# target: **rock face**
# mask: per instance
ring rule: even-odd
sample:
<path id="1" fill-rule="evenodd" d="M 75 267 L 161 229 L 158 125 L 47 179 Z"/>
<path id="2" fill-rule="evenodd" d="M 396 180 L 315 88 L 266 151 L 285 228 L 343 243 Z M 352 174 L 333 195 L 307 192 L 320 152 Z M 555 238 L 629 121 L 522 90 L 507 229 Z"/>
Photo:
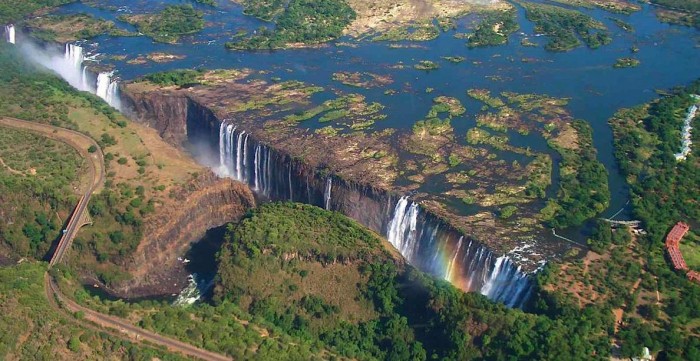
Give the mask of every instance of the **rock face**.
<path id="1" fill-rule="evenodd" d="M 186 122 L 189 106 L 189 99 L 185 97 L 175 96 L 171 94 L 158 92 L 149 92 L 136 95 L 131 94 L 122 96 L 128 103 L 124 111 L 130 118 L 136 121 L 147 124 L 158 131 L 160 136 L 169 143 L 179 145 L 187 139 L 187 126 Z"/>
<path id="2" fill-rule="evenodd" d="M 207 143 L 219 157 L 218 171 L 249 185 L 262 199 L 295 201 L 314 205 L 342 213 L 386 237 L 412 265 L 439 278 L 446 279 L 465 291 L 479 292 L 494 300 L 501 301 L 512 307 L 520 307 L 530 296 L 532 283 L 526 273 L 506 256 L 500 256 L 482 243 L 468 238 L 437 214 L 426 210 L 422 205 L 396 194 L 391 190 L 377 187 L 365 181 L 369 175 L 361 174 L 350 179 L 328 172 L 332 165 L 313 160 L 323 157 L 317 154 L 292 155 L 287 151 L 278 148 L 274 136 L 267 135 L 265 130 L 247 123 L 225 120 L 225 114 L 219 115 L 207 107 L 207 100 L 194 97 L 187 90 L 173 91 L 160 89 L 156 91 L 137 92 L 122 91 L 123 101 L 135 120 L 147 123 L 156 129 L 162 137 L 176 145 L 181 145 L 186 142 Z M 302 135 L 298 139 L 299 148 L 304 149 L 304 139 Z"/>
<path id="3" fill-rule="evenodd" d="M 144 239 L 127 264 L 127 270 L 132 276 L 131 280 L 113 287 L 110 292 L 119 297 L 135 298 L 178 293 L 185 286 L 188 273 L 183 263 L 176 258 L 186 253 L 192 242 L 200 240 L 207 230 L 238 220 L 251 208 L 255 206 L 255 200 L 249 188 L 240 182 L 225 178 L 219 178 L 211 172 L 198 177 L 173 194 L 170 204 L 161 206 L 153 215 L 144 220 Z"/>

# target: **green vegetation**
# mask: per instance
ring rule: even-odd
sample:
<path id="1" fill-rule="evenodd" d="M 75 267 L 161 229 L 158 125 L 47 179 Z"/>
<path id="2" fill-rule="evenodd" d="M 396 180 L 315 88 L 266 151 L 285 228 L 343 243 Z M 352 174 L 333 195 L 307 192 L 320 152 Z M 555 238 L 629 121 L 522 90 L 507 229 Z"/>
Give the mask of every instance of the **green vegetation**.
<path id="1" fill-rule="evenodd" d="M 174 43 L 178 41 L 180 36 L 183 35 L 196 33 L 204 29 L 203 12 L 195 10 L 192 5 L 170 5 L 164 8 L 161 12 L 153 14 L 125 15 L 121 15 L 119 19 L 136 26 L 140 32 L 152 38 L 157 42 Z"/>
<path id="2" fill-rule="evenodd" d="M 439 65 L 435 62 L 427 60 L 422 60 L 415 64 L 414 67 L 415 69 L 427 71 L 439 69 Z"/>
<path id="3" fill-rule="evenodd" d="M 440 28 L 431 22 L 422 23 L 392 28 L 387 31 L 372 38 L 372 41 L 427 41 L 432 40 L 438 37 L 440 33 Z"/>
<path id="4" fill-rule="evenodd" d="M 509 35 L 513 33 L 519 29 L 515 8 L 507 11 L 500 11 L 489 13 L 476 27 L 473 32 L 467 35 L 469 47 L 477 47 L 501 45 L 506 43 Z"/>
<path id="5" fill-rule="evenodd" d="M 627 178 L 631 189 L 632 202 L 635 207 L 635 214 L 645 222 L 644 227 L 649 233 L 651 242 L 661 242 L 665 234 L 676 221 L 696 219 L 700 218 L 700 207 L 691 200 L 700 199 L 700 177 L 697 165 L 698 159 L 694 150 L 686 161 L 676 162 L 673 154 L 680 150 L 680 131 L 689 106 L 696 101 L 689 94 L 700 94 L 700 80 L 686 88 L 675 90 L 671 95 L 654 102 L 648 106 L 622 110 L 610 121 L 615 134 L 616 155 Z M 697 132 L 693 132 L 693 140 L 698 138 Z M 698 129 L 696 117 L 693 129 Z"/>
<path id="6" fill-rule="evenodd" d="M 186 308 L 170 306 L 149 301 L 134 304 L 99 300 L 88 296 L 82 289 L 77 290 L 75 298 L 101 310 L 130 317 L 142 326 L 233 357 L 265 360 L 339 358 L 369 360 L 560 359 L 608 359 L 610 354 L 608 331 L 613 326 L 610 313 L 590 307 L 580 311 L 556 304 L 538 314 L 528 314 L 493 303 L 478 294 L 461 292 L 446 282 L 429 277 L 394 259 L 378 237 L 341 215 L 306 205 L 279 203 L 265 205 L 253 211 L 236 226 L 229 226 L 219 258 L 219 272 L 213 305 L 199 304 Z"/>
<path id="7" fill-rule="evenodd" d="M 641 7 L 630 1 L 622 0 L 552 0 L 552 1 L 568 5 L 589 8 L 597 7 L 611 12 L 625 14 L 630 14 L 641 9 Z"/>
<path id="8" fill-rule="evenodd" d="M 552 227 L 566 227 L 574 225 L 579 225 L 598 214 L 607 208 L 610 198 L 610 193 L 607 180 L 608 174 L 606 169 L 596 158 L 596 151 L 592 142 L 592 131 L 589 124 L 584 121 L 578 120 L 571 123 L 578 136 L 578 147 L 574 149 L 567 149 L 550 141 L 549 144 L 561 154 L 562 158 L 560 166 L 560 187 L 556 201 L 550 200 L 547 207 L 555 210 L 553 216 L 548 221 Z"/>
<path id="9" fill-rule="evenodd" d="M 285 2 L 281 0 L 246 0 L 242 2 L 244 9 L 243 14 L 255 17 L 265 21 L 272 21 L 277 16 L 283 13 L 285 5 Z"/>
<path id="10" fill-rule="evenodd" d="M 376 121 L 385 119 L 386 115 L 380 112 L 385 108 L 382 104 L 375 102 L 369 104 L 365 102 L 365 96 L 358 94 L 348 94 L 334 99 L 328 100 L 318 106 L 303 111 L 299 111 L 293 114 L 287 115 L 284 119 L 289 122 L 293 123 L 297 123 L 309 120 L 320 115 L 319 122 L 323 123 L 332 121 L 343 120 L 345 125 L 352 130 L 356 130 L 365 129 L 371 127 Z"/>
<path id="11" fill-rule="evenodd" d="M 614 337 L 619 340 L 621 357 L 638 356 L 642 347 L 649 347 L 655 359 L 678 360 L 700 359 L 700 332 L 697 321 L 700 317 L 700 287 L 686 279 L 684 272 L 675 272 L 664 251 L 665 235 L 677 221 L 691 221 L 700 217 L 700 208 L 695 200 L 700 198 L 700 178 L 697 155 L 693 153 L 684 162 L 677 162 L 673 155 L 680 149 L 680 130 L 688 107 L 696 101 L 691 95 L 700 92 L 700 80 L 686 87 L 674 89 L 664 97 L 644 105 L 618 111 L 610 121 L 614 134 L 615 154 L 629 185 L 634 217 L 642 221 L 641 227 L 646 233 L 633 233 L 625 227 L 613 229 L 605 222 L 598 222 L 588 243 L 597 254 L 589 253 L 584 260 L 568 263 L 560 267 L 550 265 L 538 276 L 542 289 L 556 289 L 542 299 L 542 305 L 582 305 L 612 312 L 616 309 L 620 322 Z M 689 258 L 695 260 L 696 235 L 693 231 L 680 243 L 683 251 L 689 250 Z"/>
<path id="12" fill-rule="evenodd" d="M 72 14 L 70 15 L 50 15 L 38 17 L 27 21 L 27 24 L 31 31 L 33 37 L 49 42 L 59 42 L 63 43 L 83 39 L 89 39 L 107 33 L 118 32 L 113 22 L 95 18 L 86 14 Z"/>
<path id="13" fill-rule="evenodd" d="M 697 327 L 697 320 L 700 316 L 700 288 L 688 281 L 683 274 L 674 272 L 665 257 L 663 245 L 666 232 L 678 221 L 688 221 L 700 218 L 700 207 L 694 200 L 700 199 L 700 177 L 697 153 L 693 152 L 684 162 L 676 162 L 673 154 L 680 150 L 680 130 L 688 107 L 698 101 L 690 95 L 700 93 L 700 81 L 696 81 L 687 87 L 676 89 L 667 96 L 644 106 L 619 111 L 610 122 L 615 136 L 616 156 L 629 184 L 631 199 L 636 217 L 643 221 L 643 227 L 648 233 L 640 241 L 647 263 L 647 271 L 658 278 L 659 289 L 665 301 L 659 309 L 648 312 L 651 321 L 631 323 L 628 328 L 630 341 L 635 347 L 645 340 L 641 336 L 646 334 L 656 340 L 654 346 L 670 356 L 688 359 L 697 358 L 697 342 L 700 331 Z M 656 338 L 656 336 L 670 331 L 674 338 Z M 694 145 L 698 140 L 698 135 L 693 133 Z M 663 315 L 654 320 L 653 315 L 659 313 Z M 698 118 L 695 119 L 694 128 L 698 127 Z M 685 238 L 692 240 L 692 235 Z"/>
<path id="14" fill-rule="evenodd" d="M 613 66 L 615 68 L 624 68 L 637 67 L 640 63 L 640 61 L 636 59 L 632 58 L 619 58 Z"/>
<path id="15" fill-rule="evenodd" d="M 198 3 L 214 7 L 217 5 L 216 0 L 194 0 Z"/>
<path id="16" fill-rule="evenodd" d="M 694 13 L 700 12 L 700 0 L 650 0 L 651 3 L 661 6 L 666 7 L 673 9 L 677 9 L 690 12 L 696 12 Z"/>
<path id="17" fill-rule="evenodd" d="M 619 27 L 623 30 L 627 32 L 631 33 L 635 31 L 634 27 L 630 24 L 620 19 L 612 17 L 608 18 L 611 20 Z"/>
<path id="18" fill-rule="evenodd" d="M 600 333 L 611 324 L 610 318 L 587 309 L 583 318 L 580 313 L 557 315 L 557 319 L 527 314 L 491 303 L 478 294 L 465 294 L 445 282 L 434 280 L 408 266 L 396 264 L 382 248 L 380 240 L 345 217 L 310 206 L 290 204 L 268 204 L 253 212 L 238 226 L 230 229 L 225 246 L 221 253 L 217 302 L 223 305 L 233 303 L 252 314 L 255 319 L 261 319 L 288 333 L 300 338 L 304 344 L 322 345 L 334 354 L 355 359 L 381 359 L 412 360 L 439 359 L 450 360 L 473 359 L 501 359 L 506 357 L 548 359 L 580 356 L 604 358 L 609 354 L 609 341 Z"/>
<path id="19" fill-rule="evenodd" d="M 76 317 L 59 312 L 49 304 L 44 287 L 44 275 L 46 271 L 46 264 L 29 261 L 20 264 L 0 267 L 0 341 L 0 360 L 75 360 L 98 359 L 130 359 L 142 361 L 155 359 L 168 360 L 184 360 L 184 358 L 158 350 L 124 341 L 94 328 L 79 325 Z"/>
<path id="20" fill-rule="evenodd" d="M 291 0 L 286 8 L 275 20 L 276 26 L 273 30 L 263 27 L 257 30 L 256 34 L 227 43 L 226 48 L 231 49 L 249 50 L 254 49 L 269 49 L 282 48 L 289 44 L 295 43 L 310 44 L 316 44 L 335 39 L 342 35 L 342 31 L 355 19 L 356 14 L 344 0 L 323 0 L 319 1 L 305 0 Z M 267 20 L 272 20 L 274 15 L 284 7 L 283 2 L 250 0 L 244 3 L 248 12 Z"/>
<path id="21" fill-rule="evenodd" d="M 77 1 L 75 0 L 25 0 L 21 1 L 11 0 L 0 0 L 0 23 L 4 24 L 9 23 L 18 22 L 30 14 L 42 8 L 53 7 Z"/>
<path id="22" fill-rule="evenodd" d="M 0 226 L 0 239 L 2 246 L 11 248 L 10 254 L 41 259 L 48 251 L 52 241 L 59 237 L 62 223 L 56 212 L 68 214 L 77 200 L 71 187 L 78 184 L 79 172 L 83 171 L 83 160 L 73 148 L 59 141 L 49 140 L 42 136 L 24 131 L 2 128 L 0 135 L 0 201 L 2 201 L 6 219 L 11 220 Z"/>
<path id="23" fill-rule="evenodd" d="M 650 0 L 650 2 L 663 8 L 657 9 L 657 16 L 663 21 L 671 23 L 694 27 L 700 30 L 700 0 Z"/>
<path id="24" fill-rule="evenodd" d="M 14 46 L 0 45 L 0 116 L 8 116 L 80 131 L 96 139 L 104 153 L 106 181 L 100 192 L 92 197 L 88 209 L 94 222 L 93 226 L 83 228 L 75 240 L 69 257 L 75 267 L 93 273 L 104 282 L 110 283 L 128 277 L 115 265 L 129 257 L 139 244 L 142 237 L 143 219 L 155 211 L 156 205 L 172 202 L 167 195 L 152 189 L 161 183 L 173 188 L 190 179 L 189 170 L 198 168 L 182 160 L 173 161 L 170 154 L 152 154 L 146 144 L 160 147 L 165 145 L 160 139 L 150 138 L 144 141 L 141 129 L 130 124 L 102 100 L 86 92 L 79 92 L 53 74 L 36 68 L 27 62 Z M 42 258 L 50 243 L 59 236 L 62 224 L 75 206 L 78 196 L 74 195 L 73 186 L 81 172 L 76 167 L 82 163 L 75 153 L 58 143 L 3 129 L 1 158 L 15 170 L 29 175 L 24 176 L 14 173 L 5 173 L 6 168 L 0 169 L 3 178 L 0 198 L 3 204 L 14 206 L 4 215 L 16 220 L 0 225 L 0 249 L 5 257 L 16 259 L 26 256 Z"/>
<path id="25" fill-rule="evenodd" d="M 461 56 L 443 56 L 441 58 L 453 63 L 457 64 L 462 62 L 466 60 L 466 58 Z"/>
<path id="26" fill-rule="evenodd" d="M 143 79 L 157 85 L 168 86 L 175 86 L 182 87 L 188 85 L 199 84 L 201 77 L 205 70 L 192 70 L 186 69 L 184 70 L 175 70 L 150 74 L 143 77 Z"/>
<path id="27" fill-rule="evenodd" d="M 489 90 L 485 89 L 470 89 L 466 92 L 470 97 L 480 101 L 492 108 L 499 108 L 505 105 L 504 101 L 498 97 L 492 97 Z"/>
<path id="28" fill-rule="evenodd" d="M 520 3 L 526 10 L 527 18 L 536 24 L 535 31 L 548 35 L 549 41 L 545 47 L 549 51 L 568 51 L 580 46 L 582 40 L 589 48 L 594 49 L 609 44 L 612 40 L 603 24 L 584 14 L 578 11 L 566 9 L 557 6 L 532 3 Z"/>

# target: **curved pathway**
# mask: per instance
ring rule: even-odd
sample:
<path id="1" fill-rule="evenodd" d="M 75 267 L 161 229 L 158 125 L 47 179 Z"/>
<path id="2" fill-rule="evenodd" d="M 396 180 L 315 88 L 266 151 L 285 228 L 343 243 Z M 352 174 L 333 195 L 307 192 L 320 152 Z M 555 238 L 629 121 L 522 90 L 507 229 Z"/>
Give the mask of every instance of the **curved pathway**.
<path id="1" fill-rule="evenodd" d="M 82 195 L 72 215 L 50 262 L 50 267 L 58 263 L 69 248 L 77 232 L 88 220 L 87 205 L 93 193 L 103 186 L 105 176 L 103 155 L 101 149 L 93 139 L 84 134 L 74 131 L 45 124 L 30 122 L 12 118 L 0 117 L 0 126 L 29 131 L 40 134 L 48 138 L 63 142 L 75 148 L 88 162 L 88 182 L 81 186 Z M 78 304 L 61 293 L 59 287 L 47 272 L 45 276 L 45 290 L 50 304 L 55 307 L 62 307 L 72 313 L 80 312 L 84 313 L 84 319 L 105 328 L 119 331 L 124 339 L 131 341 L 142 342 L 146 341 L 158 345 L 163 346 L 170 351 L 205 360 L 225 361 L 232 360 L 229 357 L 201 349 L 183 342 L 151 332 L 136 326 L 125 320 L 112 316 L 103 314 Z M 89 146 L 95 146 L 97 150 L 93 153 L 88 152 Z M 57 299 L 61 305 L 56 304 Z"/>

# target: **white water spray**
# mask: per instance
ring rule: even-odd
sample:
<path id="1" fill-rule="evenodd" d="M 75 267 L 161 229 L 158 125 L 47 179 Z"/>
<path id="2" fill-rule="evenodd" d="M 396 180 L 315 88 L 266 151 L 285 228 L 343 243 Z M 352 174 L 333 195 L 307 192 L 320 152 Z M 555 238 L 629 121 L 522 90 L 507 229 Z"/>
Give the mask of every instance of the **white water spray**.
<path id="1" fill-rule="evenodd" d="M 13 24 L 5 25 L 5 29 L 6 41 L 11 44 L 16 44 L 16 40 L 15 27 Z"/>
<path id="2" fill-rule="evenodd" d="M 486 247 L 470 240 L 467 246 L 463 247 L 465 238 L 461 236 L 457 241 L 452 254 L 447 255 L 449 237 L 437 239 L 444 236 L 438 232 L 439 224 L 432 224 L 430 220 L 418 217 L 421 212 L 420 207 L 416 202 L 412 202 L 406 197 L 401 197 L 396 204 L 393 215 L 387 227 L 387 238 L 409 263 L 422 270 L 452 282 L 462 282 L 455 285 L 467 291 L 477 291 L 496 301 L 500 301 L 511 307 L 520 307 L 528 297 L 531 289 L 531 283 L 527 275 L 506 255 L 498 257 Z"/>

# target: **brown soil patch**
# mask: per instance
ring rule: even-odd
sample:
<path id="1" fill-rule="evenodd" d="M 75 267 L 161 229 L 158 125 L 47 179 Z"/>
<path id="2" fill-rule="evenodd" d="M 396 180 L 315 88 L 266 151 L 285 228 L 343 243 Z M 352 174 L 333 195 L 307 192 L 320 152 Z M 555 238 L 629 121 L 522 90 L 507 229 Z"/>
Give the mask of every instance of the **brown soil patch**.
<path id="1" fill-rule="evenodd" d="M 346 34 L 357 37 L 372 32 L 380 32 L 414 23 L 428 21 L 437 18 L 456 18 L 472 12 L 491 10 L 502 10 L 512 7 L 507 2 L 499 0 L 414 0 L 398 2 L 394 0 L 380 0 L 376 1 L 360 0 L 348 0 L 349 5 L 357 12 L 357 19 L 345 30 Z"/>
<path id="2" fill-rule="evenodd" d="M 616 335 L 619 330 L 619 328 L 622 324 L 622 320 L 624 312 L 622 308 L 617 308 L 612 311 L 614 316 L 615 321 L 614 326 L 614 332 Z"/>

